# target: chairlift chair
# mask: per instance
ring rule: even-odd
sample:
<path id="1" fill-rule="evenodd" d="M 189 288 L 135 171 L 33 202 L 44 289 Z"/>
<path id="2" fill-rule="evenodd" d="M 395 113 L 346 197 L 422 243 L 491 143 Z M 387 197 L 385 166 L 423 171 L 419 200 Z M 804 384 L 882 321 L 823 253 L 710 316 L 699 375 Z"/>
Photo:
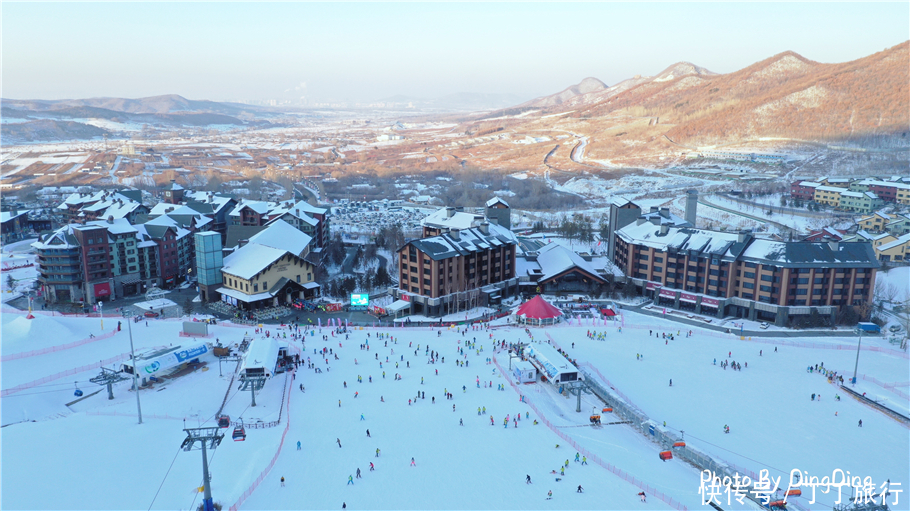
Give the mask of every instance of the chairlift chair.
<path id="1" fill-rule="evenodd" d="M 74 394 L 76 397 L 80 397 L 83 396 L 83 391 L 78 388 L 78 383 L 76 382 L 74 382 L 75 388 Z"/>

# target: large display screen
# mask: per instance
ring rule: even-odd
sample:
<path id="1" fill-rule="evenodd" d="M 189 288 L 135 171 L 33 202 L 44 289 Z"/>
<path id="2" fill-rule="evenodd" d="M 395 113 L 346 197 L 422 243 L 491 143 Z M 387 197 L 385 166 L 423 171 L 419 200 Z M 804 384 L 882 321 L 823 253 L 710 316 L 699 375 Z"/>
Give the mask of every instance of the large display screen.
<path id="1" fill-rule="evenodd" d="M 351 294 L 351 306 L 362 306 L 366 307 L 369 306 L 369 294 Z"/>

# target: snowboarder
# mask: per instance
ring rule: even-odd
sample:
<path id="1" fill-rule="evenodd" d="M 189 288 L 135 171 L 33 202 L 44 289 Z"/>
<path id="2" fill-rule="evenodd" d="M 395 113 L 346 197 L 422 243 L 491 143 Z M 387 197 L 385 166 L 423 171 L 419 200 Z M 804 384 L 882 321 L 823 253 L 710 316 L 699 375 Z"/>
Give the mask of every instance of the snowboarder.
<path id="1" fill-rule="evenodd" d="M 575 458 L 574 462 L 579 462 L 580 460 L 580 453 L 577 452 Z"/>
<path id="2" fill-rule="evenodd" d="M 346 509 L 346 503 L 343 502 L 343 504 L 342 509 Z"/>
<path id="3" fill-rule="evenodd" d="M 358 478 L 362 478 L 361 475 L 361 470 L 358 468 L 357 467 L 356 473 L 356 477 Z"/>

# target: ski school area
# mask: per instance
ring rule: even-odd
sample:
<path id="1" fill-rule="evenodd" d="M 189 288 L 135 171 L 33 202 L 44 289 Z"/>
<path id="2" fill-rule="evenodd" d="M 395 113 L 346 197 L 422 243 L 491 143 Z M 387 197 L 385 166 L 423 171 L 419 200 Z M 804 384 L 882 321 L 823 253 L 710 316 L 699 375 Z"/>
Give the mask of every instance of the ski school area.
<path id="1" fill-rule="evenodd" d="M 863 338 L 857 383 L 851 386 L 857 338 L 743 338 L 627 311 L 606 326 L 560 324 L 538 327 L 506 325 L 507 317 L 479 326 L 370 328 L 208 325 L 207 333 L 187 338 L 181 320 L 122 321 L 113 318 L 73 317 L 3 309 L 0 388 L 3 506 L 10 509 L 197 509 L 203 501 L 202 450 L 184 450 L 185 428 L 210 427 L 224 435 L 219 445 L 206 451 L 213 501 L 228 509 L 710 509 L 699 469 L 681 459 L 683 448 L 750 475 L 765 470 L 781 486 L 771 500 L 782 501 L 794 469 L 805 479 L 829 477 L 838 469 L 881 485 L 890 479 L 895 510 L 908 508 L 910 433 L 907 424 L 881 411 L 871 401 L 908 415 L 909 358 L 876 336 Z M 787 509 L 830 510 L 839 492 L 827 493 L 804 486 L 787 499 Z M 739 503 L 731 492 L 716 491 L 712 503 L 720 509 L 759 509 L 750 499 Z M 607 392 L 608 400 L 584 391 L 572 392 L 585 377 Z M 145 379 L 140 391 L 141 425 L 130 371 L 134 368 Z M 619 413 L 622 409 L 650 419 L 645 427 Z M 111 384 L 112 400 L 100 375 L 125 377 Z M 130 364 L 130 329 L 138 364 Z M 848 393 L 835 383 L 834 372 L 845 378 Z M 844 503 L 854 493 L 850 487 L 843 489 Z M 523 357 L 509 352 L 521 343 Z"/>

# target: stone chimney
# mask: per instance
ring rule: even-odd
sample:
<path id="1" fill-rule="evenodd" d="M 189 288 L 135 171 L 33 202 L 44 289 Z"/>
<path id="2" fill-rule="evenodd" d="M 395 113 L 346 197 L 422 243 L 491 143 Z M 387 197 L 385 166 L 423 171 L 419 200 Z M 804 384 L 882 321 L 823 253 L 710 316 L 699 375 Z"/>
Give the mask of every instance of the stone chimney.
<path id="1" fill-rule="evenodd" d="M 450 229 L 449 232 L 449 236 L 453 239 L 457 241 L 460 241 L 460 230 L 458 229 Z"/>
<path id="2" fill-rule="evenodd" d="M 455 208 L 453 207 L 446 207 L 446 217 L 449 218 L 453 217 L 455 213 Z"/>
<path id="3" fill-rule="evenodd" d="M 480 232 L 485 235 L 489 235 L 489 222 L 484 221 L 480 223 L 479 228 Z"/>
<path id="4" fill-rule="evenodd" d="M 751 237 L 750 233 L 746 231 L 740 231 L 738 234 L 737 238 L 737 242 L 742 243 L 744 243 L 748 241 Z"/>
<path id="5" fill-rule="evenodd" d="M 661 223 L 660 216 L 653 216 L 649 218 L 649 220 L 650 222 L 655 225 L 661 225 Z"/>
<path id="6" fill-rule="evenodd" d="M 636 219 L 636 225 L 641 225 L 647 221 L 645 218 L 640 217 Z"/>
<path id="7" fill-rule="evenodd" d="M 658 213 L 659 211 L 659 207 L 657 206 L 651 206 L 650 209 L 649 213 Z"/>
<path id="8" fill-rule="evenodd" d="M 109 215 L 107 219 L 107 223 L 109 224 L 113 224 L 114 223 L 114 219 L 112 215 Z"/>
<path id="9" fill-rule="evenodd" d="M 666 235 L 668 234 L 669 226 L 667 225 L 661 225 L 660 228 L 660 235 Z"/>
<path id="10" fill-rule="evenodd" d="M 660 210 L 660 215 L 661 217 L 669 219 L 670 217 L 670 211 L 669 207 L 661 207 Z"/>
<path id="11" fill-rule="evenodd" d="M 835 240 L 833 240 L 828 242 L 829 247 L 833 252 L 837 252 L 839 249 L 839 241 Z"/>

